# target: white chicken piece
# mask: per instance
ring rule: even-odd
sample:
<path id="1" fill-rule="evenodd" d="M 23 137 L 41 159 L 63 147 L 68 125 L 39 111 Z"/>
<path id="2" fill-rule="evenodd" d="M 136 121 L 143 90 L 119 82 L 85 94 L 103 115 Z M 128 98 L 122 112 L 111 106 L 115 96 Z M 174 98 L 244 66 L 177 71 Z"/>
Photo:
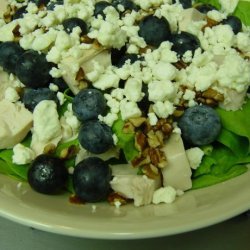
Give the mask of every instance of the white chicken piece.
<path id="1" fill-rule="evenodd" d="M 229 89 L 229 88 L 225 90 L 225 92 L 224 96 L 226 97 L 224 101 L 225 102 L 219 103 L 219 107 L 220 107 L 228 111 L 234 111 L 239 110 L 242 106 L 244 104 L 247 91 L 247 89 L 244 91 L 240 92 L 240 93 L 233 89 Z"/>
<path id="2" fill-rule="evenodd" d="M 151 179 L 144 175 L 137 175 L 137 169 L 128 164 L 117 165 L 111 166 L 112 170 L 112 174 L 114 177 L 110 183 L 112 189 L 120 194 L 126 198 L 134 200 L 134 205 L 137 207 L 150 204 L 152 202 L 154 191 L 161 186 L 161 182 L 160 177 L 155 179 Z"/>
<path id="3" fill-rule="evenodd" d="M 30 130 L 32 126 L 33 117 L 31 112 L 24 107 L 24 105 L 19 104 L 10 102 L 10 101 L 4 99 L 0 101 L 0 149 L 11 148 L 22 141 L 28 133 Z"/>
<path id="4" fill-rule="evenodd" d="M 71 90 L 74 94 L 77 94 L 83 86 L 81 86 L 81 84 L 76 78 L 76 74 L 72 74 L 72 72 L 76 71 L 74 69 L 75 65 L 79 65 L 79 66 L 83 71 L 85 76 L 87 75 L 86 74 L 94 70 L 94 61 L 98 62 L 101 65 L 106 68 L 107 66 L 111 65 L 111 55 L 109 51 L 105 50 L 102 48 L 91 48 L 93 49 L 86 50 L 86 52 L 83 57 L 82 57 L 76 62 L 74 57 L 67 57 L 63 59 L 60 65 L 60 69 L 64 71 L 63 77 L 65 81 Z"/>
<path id="5" fill-rule="evenodd" d="M 168 163 L 166 167 L 162 169 L 163 181 L 163 186 L 170 186 L 177 190 L 181 190 L 184 191 L 189 189 L 192 187 L 191 174 L 192 174 L 189 162 L 186 153 L 181 136 L 179 136 L 181 135 L 176 133 L 172 133 L 170 137 L 166 142 L 162 150 L 165 153 Z"/>

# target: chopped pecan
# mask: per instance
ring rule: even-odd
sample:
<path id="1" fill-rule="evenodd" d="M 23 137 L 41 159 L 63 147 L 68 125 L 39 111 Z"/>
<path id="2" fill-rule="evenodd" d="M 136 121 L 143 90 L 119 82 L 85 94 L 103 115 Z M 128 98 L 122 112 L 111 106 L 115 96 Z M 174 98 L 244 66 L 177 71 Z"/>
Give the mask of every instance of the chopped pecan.
<path id="1" fill-rule="evenodd" d="M 110 193 L 108 197 L 108 201 L 111 205 L 115 205 L 116 202 L 118 202 L 121 204 L 119 205 L 123 205 L 127 204 L 128 200 L 128 199 L 124 197 L 120 194 L 116 192 L 111 192 L 113 193 Z"/>
<path id="2" fill-rule="evenodd" d="M 20 39 L 21 35 L 19 29 L 20 31 L 20 25 L 16 25 L 16 26 L 12 31 L 13 34 L 16 42 L 17 41 Z"/>
<path id="3" fill-rule="evenodd" d="M 160 173 L 159 174 L 159 169 L 152 164 L 146 164 L 148 165 L 144 165 L 141 170 L 142 170 L 142 173 L 146 175 L 148 177 L 152 179 L 154 179 L 158 177 Z"/>
<path id="4" fill-rule="evenodd" d="M 121 130 L 125 133 L 134 133 L 135 129 L 135 128 L 131 122 L 126 122 L 124 125 L 123 130 Z"/>
<path id="5" fill-rule="evenodd" d="M 195 100 L 199 103 L 205 104 L 210 106 L 213 107 L 217 106 L 220 101 L 221 103 L 224 99 L 224 96 L 222 94 L 215 90 L 211 88 L 210 88 L 202 92 L 199 92 L 201 91 L 196 92 L 196 96 Z"/>
<path id="6" fill-rule="evenodd" d="M 166 158 L 163 151 L 162 151 L 158 148 L 149 148 L 148 153 L 152 164 L 156 166 L 158 166 L 159 163 L 167 160 L 166 159 Z"/>
<path id="7" fill-rule="evenodd" d="M 224 101 L 224 97 L 223 94 L 222 94 L 215 90 L 211 88 L 208 89 L 202 93 L 202 97 L 207 98 L 209 98 L 219 102 L 223 102 Z"/>
<path id="8" fill-rule="evenodd" d="M 67 148 L 63 149 L 60 153 L 60 158 L 63 159 L 69 159 L 75 156 L 76 156 L 79 151 L 79 147 L 74 145 L 72 145 Z"/>
<path id="9" fill-rule="evenodd" d="M 184 69 L 189 65 L 182 60 L 180 60 L 177 62 L 172 64 L 178 69 L 180 70 L 183 69 Z"/>
<path id="10" fill-rule="evenodd" d="M 147 149 L 143 151 L 143 153 L 138 156 L 131 161 L 133 167 L 139 167 L 150 163 L 150 158 L 148 154 L 145 154 L 145 151 L 147 151 Z"/>
<path id="11" fill-rule="evenodd" d="M 147 134 L 147 141 L 150 147 L 155 148 L 161 145 L 161 142 L 156 135 L 153 130 L 150 130 Z"/>
<path id="12" fill-rule="evenodd" d="M 144 133 L 143 133 L 139 131 L 139 132 L 136 133 L 135 138 L 135 145 L 136 149 L 138 149 L 141 153 L 147 146 L 147 139 Z"/>
<path id="13" fill-rule="evenodd" d="M 138 117 L 136 118 L 130 118 L 129 121 L 129 123 L 130 121 L 132 125 L 137 128 L 141 126 L 146 120 L 146 118 L 144 117 Z"/>
<path id="14" fill-rule="evenodd" d="M 159 130 L 160 131 L 156 131 L 155 134 L 157 138 L 160 143 L 161 147 L 164 143 L 164 136 L 163 132 Z"/>
<path id="15" fill-rule="evenodd" d="M 184 111 L 185 110 L 176 109 L 173 114 L 174 117 L 179 117 L 183 115 Z"/>

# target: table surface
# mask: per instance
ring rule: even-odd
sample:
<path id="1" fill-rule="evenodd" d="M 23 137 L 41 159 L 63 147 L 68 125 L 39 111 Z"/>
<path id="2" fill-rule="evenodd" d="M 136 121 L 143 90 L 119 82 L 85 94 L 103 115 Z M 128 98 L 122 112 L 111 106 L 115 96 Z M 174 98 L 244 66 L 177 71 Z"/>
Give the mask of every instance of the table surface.
<path id="1" fill-rule="evenodd" d="M 183 250 L 181 249 L 190 250 L 218 250 L 250 250 L 250 212 L 248 212 L 219 224 L 191 232 L 181 234 L 172 236 L 151 239 L 135 240 L 126 241 L 122 240 L 115 241 L 109 240 L 98 240 L 77 238 L 48 233 L 18 224 L 0 217 L 0 250 L 58 250 L 77 250 L 81 249 L 94 250 L 96 249 L 101 250 L 118 250 L 126 250 L 130 249 L 143 250 L 147 249 L 151 250 L 157 247 L 162 249 Z"/>

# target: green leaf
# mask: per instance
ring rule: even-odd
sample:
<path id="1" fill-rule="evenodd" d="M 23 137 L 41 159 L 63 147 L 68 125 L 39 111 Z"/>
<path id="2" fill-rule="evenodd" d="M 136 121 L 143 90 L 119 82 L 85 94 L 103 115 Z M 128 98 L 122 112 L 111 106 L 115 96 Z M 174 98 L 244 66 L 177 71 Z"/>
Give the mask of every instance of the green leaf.
<path id="1" fill-rule="evenodd" d="M 248 1 L 239 1 L 239 2 L 233 14 L 234 15 L 238 17 L 244 24 L 249 26 L 250 24 L 250 2 Z"/>
<path id="2" fill-rule="evenodd" d="M 0 152 L 0 159 L 4 162 L 5 162 L 3 169 L 12 175 L 16 175 L 17 176 L 22 180 L 27 180 L 27 174 L 29 166 L 28 164 L 23 165 L 19 165 L 15 164 L 12 162 L 13 151 L 12 149 L 8 149 Z M 6 168 L 8 167 L 9 169 L 7 170 Z"/>
<path id="3" fill-rule="evenodd" d="M 248 171 L 248 168 L 246 166 L 240 165 L 233 165 L 228 172 L 222 175 L 214 176 L 216 175 L 206 174 L 208 175 L 203 175 L 197 178 L 192 181 L 192 189 L 204 188 L 205 187 L 220 183 L 221 182 L 225 181 L 240 175 Z"/>
<path id="4" fill-rule="evenodd" d="M 0 159 L 0 174 L 10 175 L 14 175 L 15 173 L 10 169 L 8 165 L 4 160 Z"/>
<path id="5" fill-rule="evenodd" d="M 221 7 L 221 6 L 218 0 L 196 0 L 195 3 L 200 3 L 209 4 L 217 8 L 218 9 L 222 8 Z"/>
<path id="6" fill-rule="evenodd" d="M 203 158 L 201 163 L 199 167 L 193 172 L 193 176 L 191 177 L 195 178 L 202 175 L 207 174 L 209 174 L 211 171 L 213 165 L 217 163 L 216 162 L 212 157 L 205 155 Z"/>
<path id="7" fill-rule="evenodd" d="M 239 136 L 223 128 L 217 140 L 218 141 L 229 148 L 234 154 L 240 157 L 242 157 L 247 156 L 247 155 L 249 152 L 249 140 L 245 137 Z"/>
<path id="8" fill-rule="evenodd" d="M 112 129 L 113 131 L 116 135 L 118 139 L 117 146 L 121 148 L 123 150 L 126 160 L 129 161 L 135 158 L 139 153 L 137 149 L 135 147 L 135 134 L 133 133 L 125 133 L 124 134 L 123 129 L 125 122 L 120 118 L 113 124 Z"/>
<path id="9" fill-rule="evenodd" d="M 242 109 L 235 111 L 227 111 L 220 108 L 217 108 L 216 110 L 220 116 L 222 124 L 223 127 L 228 130 L 240 136 L 247 137 L 250 141 L 250 118 L 249 120 L 250 114 L 250 102 L 248 98 L 246 102 L 242 107 Z"/>

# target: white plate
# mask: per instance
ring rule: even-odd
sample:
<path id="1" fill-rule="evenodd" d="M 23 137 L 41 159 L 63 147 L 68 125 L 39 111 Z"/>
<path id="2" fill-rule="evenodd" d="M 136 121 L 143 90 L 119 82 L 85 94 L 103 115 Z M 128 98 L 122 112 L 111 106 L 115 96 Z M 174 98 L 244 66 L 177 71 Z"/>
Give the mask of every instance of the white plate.
<path id="1" fill-rule="evenodd" d="M 73 236 L 104 239 L 135 239 L 170 235 L 194 230 L 214 224 L 230 218 L 250 209 L 250 170 L 247 173 L 226 182 L 203 189 L 188 192 L 184 195 L 178 198 L 175 203 L 168 205 L 169 204 L 152 205 L 136 208 L 131 205 L 126 205 L 119 208 L 119 209 L 104 203 L 96 203 L 95 211 L 92 204 L 84 205 L 70 204 L 68 195 L 52 196 L 48 196 L 37 193 L 30 189 L 27 184 L 18 185 L 18 182 L 5 176 L 0 175 L 0 214 L 4 217 L 19 223 L 39 229 L 55 233 Z"/>

